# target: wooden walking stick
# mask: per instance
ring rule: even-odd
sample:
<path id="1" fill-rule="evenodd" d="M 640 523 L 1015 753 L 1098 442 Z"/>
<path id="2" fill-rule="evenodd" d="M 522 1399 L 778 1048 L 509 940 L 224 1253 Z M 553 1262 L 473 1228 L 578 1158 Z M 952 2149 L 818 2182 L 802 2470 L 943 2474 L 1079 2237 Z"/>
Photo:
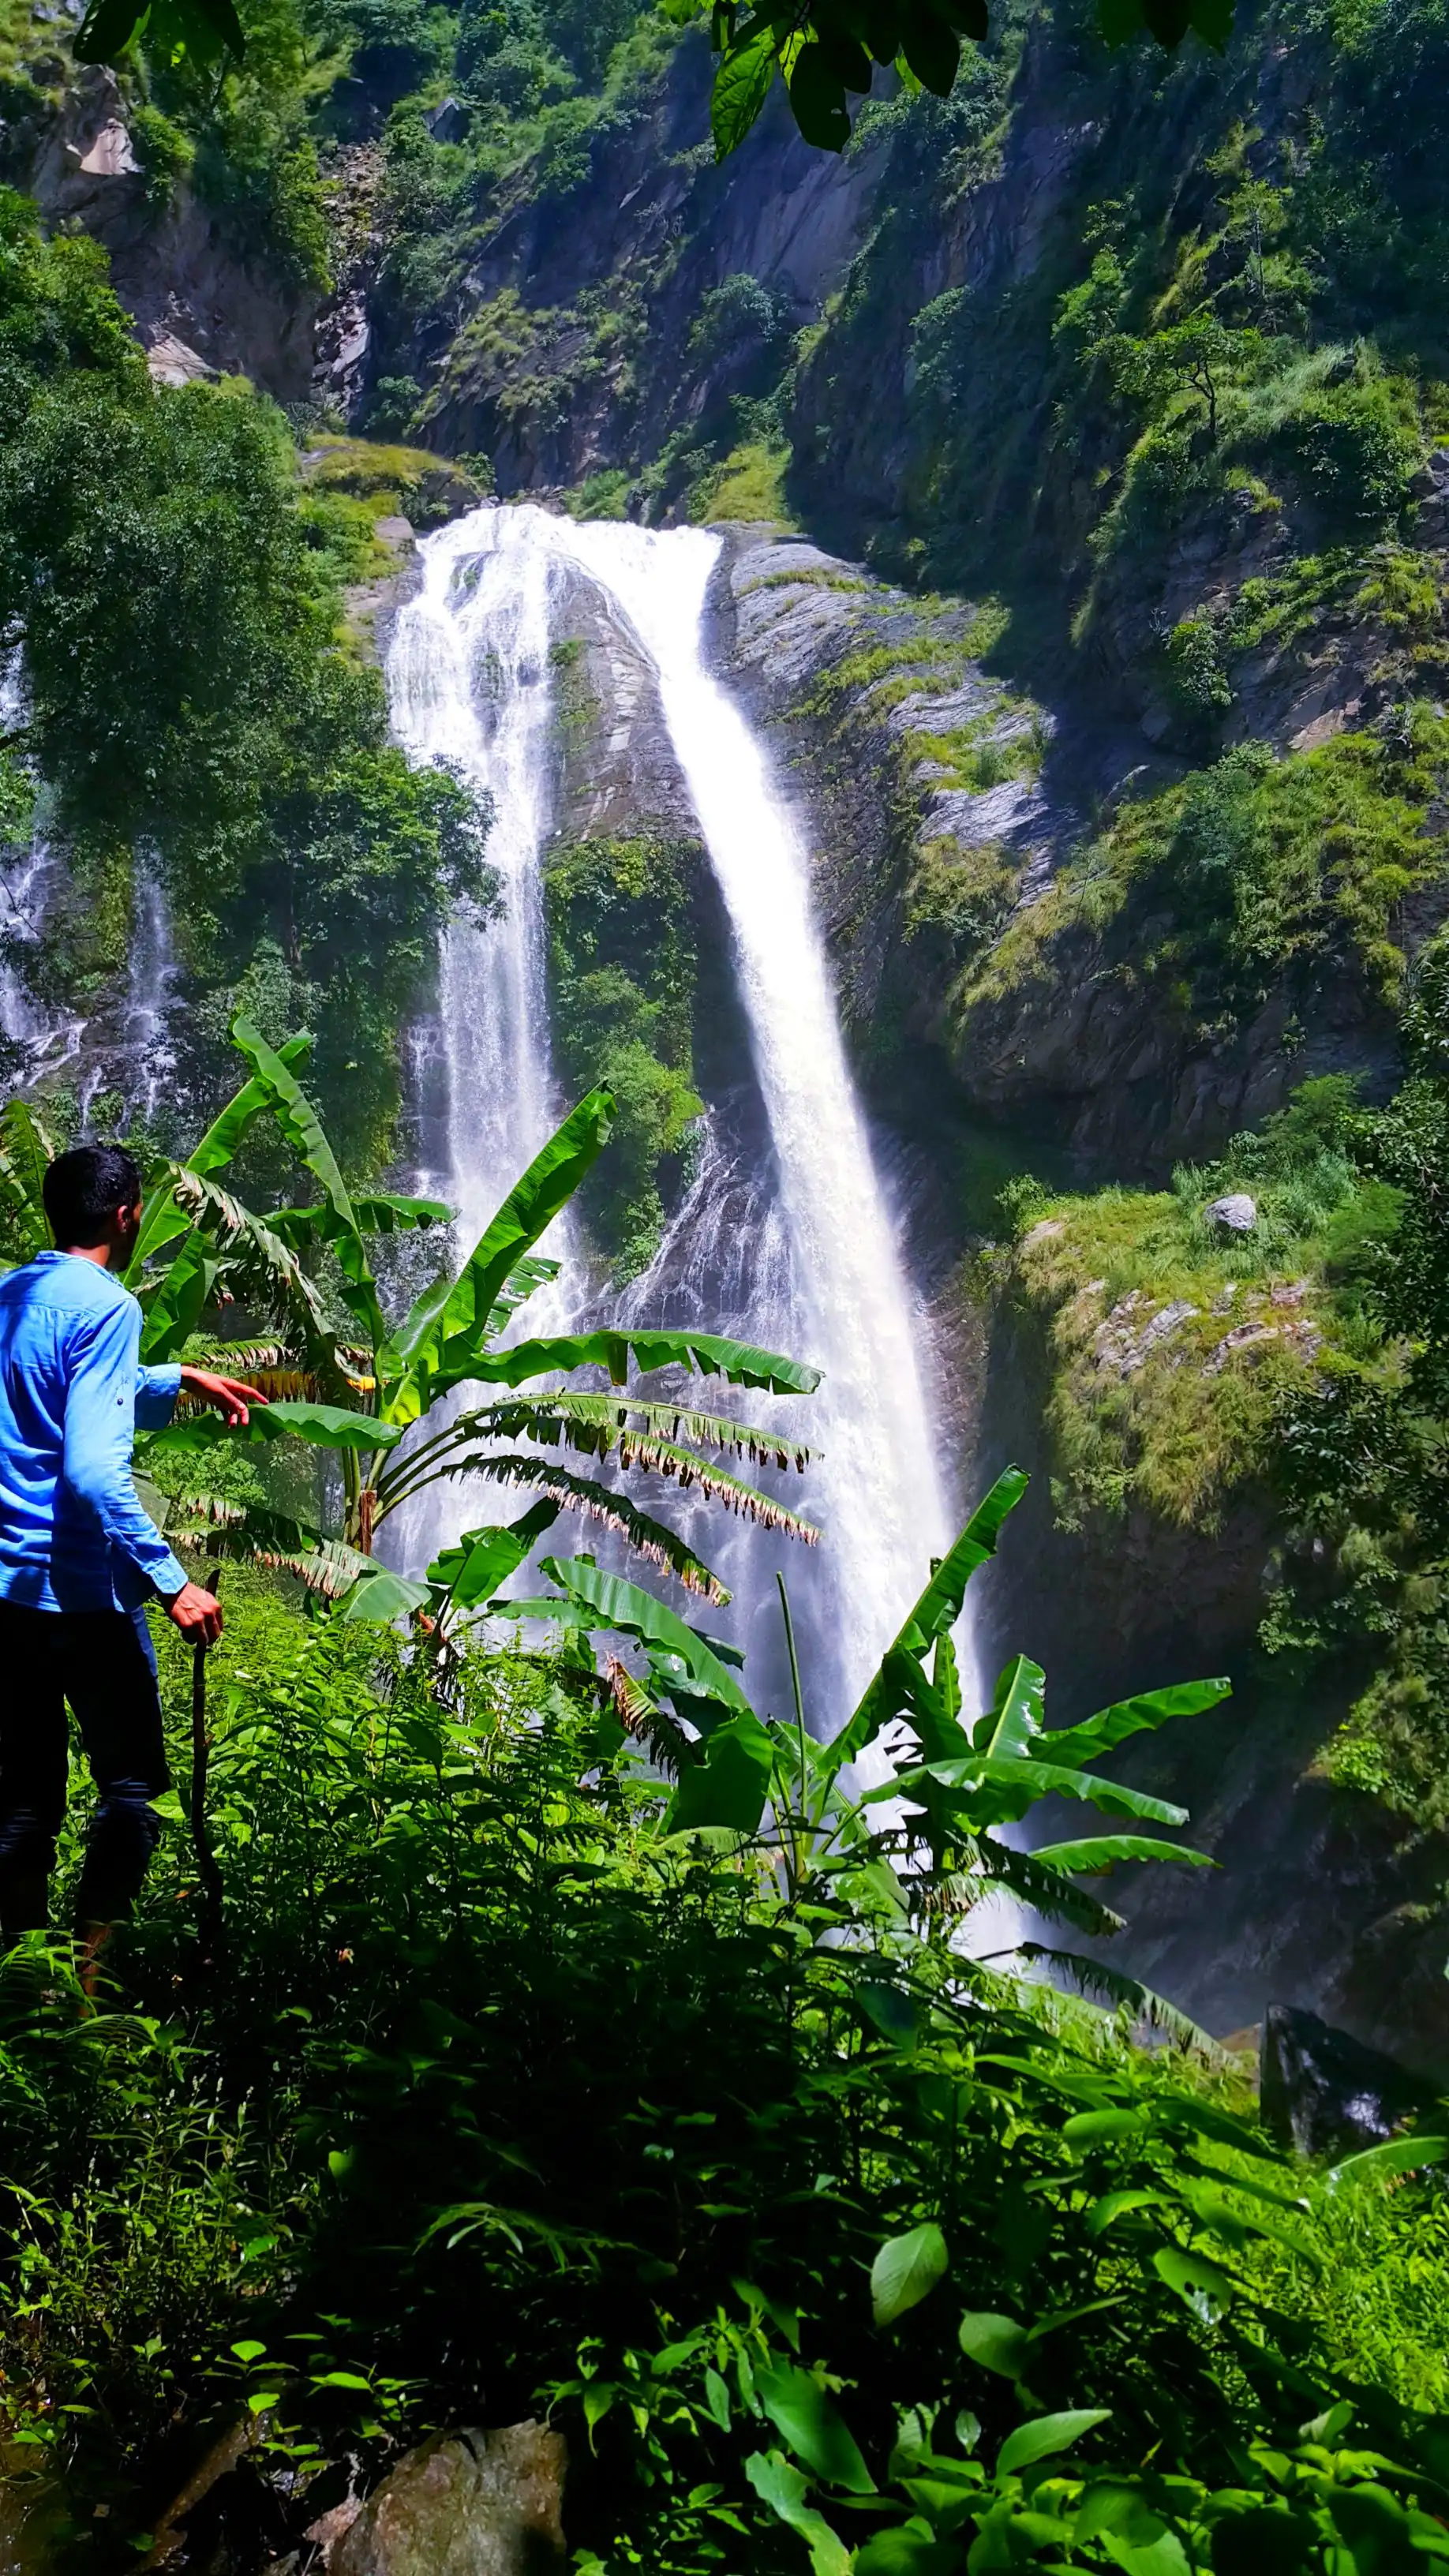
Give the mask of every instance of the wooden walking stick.
<path id="1" fill-rule="evenodd" d="M 206 1645 L 198 1641 L 193 1650 L 192 1697 L 192 1745 L 190 1821 L 201 1892 L 200 1929 L 204 1962 L 212 1965 L 220 1955 L 223 1936 L 222 1879 L 211 1840 L 205 1809 L 210 1736 L 207 1725 L 206 1696 Z"/>

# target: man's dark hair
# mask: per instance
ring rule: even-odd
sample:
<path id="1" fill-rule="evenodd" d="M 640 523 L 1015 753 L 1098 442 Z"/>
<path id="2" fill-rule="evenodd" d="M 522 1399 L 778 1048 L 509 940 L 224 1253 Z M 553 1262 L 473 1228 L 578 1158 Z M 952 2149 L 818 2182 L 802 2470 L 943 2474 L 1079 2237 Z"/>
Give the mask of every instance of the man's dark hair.
<path id="1" fill-rule="evenodd" d="M 81 1145 L 62 1153 L 49 1165 L 43 1180 L 43 1205 L 58 1247 L 92 1247 L 104 1239 L 109 1221 L 120 1207 L 133 1207 L 142 1196 L 141 1176 L 133 1157 L 117 1146 Z"/>

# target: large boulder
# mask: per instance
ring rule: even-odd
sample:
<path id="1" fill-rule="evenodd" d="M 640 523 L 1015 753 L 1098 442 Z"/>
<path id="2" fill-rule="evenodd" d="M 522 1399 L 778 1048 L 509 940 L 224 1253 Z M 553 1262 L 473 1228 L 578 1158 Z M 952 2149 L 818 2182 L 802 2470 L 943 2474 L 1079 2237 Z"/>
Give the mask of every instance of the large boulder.
<path id="1" fill-rule="evenodd" d="M 567 2449 L 561 2435 L 531 2420 L 495 2431 L 467 2430 L 455 2436 L 431 2438 L 406 2455 L 367 2500 L 331 2548 L 327 2558 L 328 2576 L 550 2576 L 567 2555 L 560 2515 Z"/>
<path id="2" fill-rule="evenodd" d="M 1204 1223 L 1220 1233 L 1245 1234 L 1254 1230 L 1257 1222 L 1256 1203 L 1249 1194 L 1239 1192 L 1225 1195 L 1209 1203 L 1203 1210 Z"/>
<path id="3" fill-rule="evenodd" d="M 1306 2155 L 1343 2155 L 1381 2143 L 1435 2100 L 1434 2086 L 1408 2072 L 1393 2059 L 1325 2023 L 1310 2012 L 1270 2004 L 1264 2018 L 1261 2063 L 1261 2104 L 1264 2121 L 1279 2143 Z"/>

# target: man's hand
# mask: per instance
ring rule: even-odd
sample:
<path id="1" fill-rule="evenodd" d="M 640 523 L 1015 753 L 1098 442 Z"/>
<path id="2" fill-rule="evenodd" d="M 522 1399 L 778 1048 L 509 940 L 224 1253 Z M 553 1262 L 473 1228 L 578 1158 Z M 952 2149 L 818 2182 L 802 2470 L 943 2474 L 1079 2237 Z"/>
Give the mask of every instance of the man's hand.
<path id="1" fill-rule="evenodd" d="M 181 1385 L 186 1392 L 209 1404 L 222 1413 L 229 1427 L 243 1428 L 248 1424 L 250 1405 L 265 1406 L 269 1400 L 253 1388 L 224 1376 L 184 1364 L 181 1368 Z"/>
<path id="2" fill-rule="evenodd" d="M 221 1607 L 216 1597 L 195 1583 L 188 1582 L 179 1593 L 166 1602 L 166 1612 L 188 1643 L 209 1646 L 217 1642 L 222 1632 L 223 1621 Z"/>

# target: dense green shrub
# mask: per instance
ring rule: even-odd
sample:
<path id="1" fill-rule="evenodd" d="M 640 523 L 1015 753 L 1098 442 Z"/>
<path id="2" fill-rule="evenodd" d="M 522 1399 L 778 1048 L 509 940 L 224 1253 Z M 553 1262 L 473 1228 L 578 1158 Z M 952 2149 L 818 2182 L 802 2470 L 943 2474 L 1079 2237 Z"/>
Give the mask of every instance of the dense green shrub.
<path id="1" fill-rule="evenodd" d="M 1410 479 L 1420 460 L 1422 445 L 1418 424 L 1401 391 L 1381 378 L 1334 387 L 1315 395 L 1290 416 L 1278 433 L 1279 446 L 1292 460 L 1312 496 L 1334 523 L 1350 528 L 1381 527 L 1398 519 L 1407 505 Z"/>
<path id="2" fill-rule="evenodd" d="M 296 0 L 247 0 L 244 9 L 247 49 L 242 64 L 224 63 L 220 79 L 187 60 L 174 64 L 164 40 L 148 49 L 153 104 L 193 147 L 196 191 L 223 218 L 234 248 L 269 265 L 280 285 L 293 293 L 325 291 L 329 283 L 329 231 L 317 149 L 307 112 L 310 81 L 305 38 Z"/>
<path id="3" fill-rule="evenodd" d="M 160 211 L 171 203 L 182 175 L 189 171 L 194 160 L 194 145 L 183 131 L 150 102 L 142 102 L 130 111 L 129 128 L 132 142 L 145 175 L 147 202 Z"/>

